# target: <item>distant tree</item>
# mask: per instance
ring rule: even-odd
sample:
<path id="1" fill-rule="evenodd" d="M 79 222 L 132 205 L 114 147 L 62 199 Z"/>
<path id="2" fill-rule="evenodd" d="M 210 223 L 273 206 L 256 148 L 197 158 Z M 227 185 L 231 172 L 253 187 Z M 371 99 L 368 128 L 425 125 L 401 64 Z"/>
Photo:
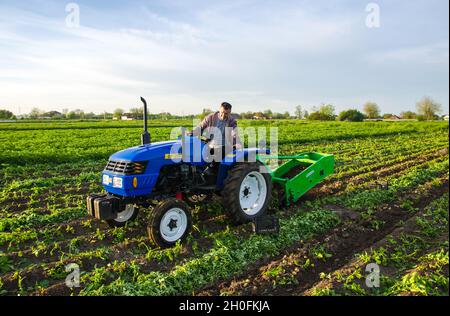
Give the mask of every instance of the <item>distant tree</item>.
<path id="1" fill-rule="evenodd" d="M 324 120 L 324 119 L 321 114 L 317 111 L 316 111 L 309 114 L 308 119 L 309 120 Z"/>
<path id="2" fill-rule="evenodd" d="M 283 118 L 285 119 L 289 119 L 291 117 L 289 112 L 287 111 L 283 113 Z"/>
<path id="3" fill-rule="evenodd" d="M 240 114 L 242 119 L 252 119 L 253 115 L 253 112 L 249 111 L 245 112 L 243 112 Z"/>
<path id="4" fill-rule="evenodd" d="M 352 109 L 348 110 L 340 112 L 339 116 L 339 120 L 342 121 L 358 122 L 362 122 L 364 119 L 364 114 L 359 111 L 355 109 Z"/>
<path id="5" fill-rule="evenodd" d="M 85 118 L 85 114 L 83 110 L 79 109 L 77 109 L 74 111 L 75 113 L 76 118 L 80 119 L 84 119 Z"/>
<path id="6" fill-rule="evenodd" d="M 118 109 L 115 109 L 113 113 L 114 117 L 119 118 L 121 118 L 122 114 L 123 116 L 124 110 L 120 108 L 116 108 Z"/>
<path id="7" fill-rule="evenodd" d="M 432 120 L 436 118 L 437 113 L 441 112 L 441 105 L 429 97 L 425 96 L 416 104 L 417 110 L 419 114 L 423 116 L 425 120 Z"/>
<path id="8" fill-rule="evenodd" d="M 266 116 L 273 119 L 281 119 L 283 115 L 282 114 L 277 112 L 273 112 L 272 114 L 267 116 L 266 114 Z"/>
<path id="9" fill-rule="evenodd" d="M 309 113 L 306 109 L 303 114 L 303 117 L 306 119 L 308 119 L 309 115 Z"/>
<path id="10" fill-rule="evenodd" d="M 208 115 L 214 112 L 209 108 L 203 108 L 202 113 L 198 115 L 197 114 L 197 118 L 201 119 L 205 118 Z"/>
<path id="11" fill-rule="evenodd" d="M 333 105 L 329 104 L 325 104 L 320 106 L 319 111 L 322 115 L 329 117 L 335 117 L 335 109 Z"/>
<path id="12" fill-rule="evenodd" d="M 380 117 L 380 111 L 379 106 L 374 102 L 369 102 L 371 101 L 367 102 L 363 105 L 363 111 L 367 118 L 371 119 L 375 119 Z"/>
<path id="13" fill-rule="evenodd" d="M 313 108 L 317 110 L 309 114 L 308 119 L 311 120 L 332 121 L 336 119 L 335 110 L 334 106 L 330 104 L 324 104 L 317 108 Z"/>
<path id="14" fill-rule="evenodd" d="M 168 120 L 172 118 L 173 117 L 171 113 L 167 112 L 163 112 L 161 113 L 160 114 L 160 118 L 164 120 Z"/>
<path id="15" fill-rule="evenodd" d="M 130 109 L 130 113 L 131 113 L 133 118 L 136 119 L 142 119 L 143 117 L 143 108 L 132 108 Z"/>
<path id="16" fill-rule="evenodd" d="M 416 119 L 419 121 L 426 121 L 426 117 L 423 115 L 419 115 L 421 114 L 417 115 Z"/>
<path id="17" fill-rule="evenodd" d="M 288 112 L 281 113 L 277 112 L 273 112 L 271 116 L 273 120 L 274 119 L 285 119 L 290 117 L 288 116 L 290 116 Z"/>
<path id="18" fill-rule="evenodd" d="M 400 113 L 400 117 L 403 119 L 415 119 L 417 118 L 417 114 L 415 112 L 411 111 L 405 111 Z"/>
<path id="19" fill-rule="evenodd" d="M 87 113 L 85 115 L 86 120 L 87 119 L 91 119 L 95 118 L 96 114 L 95 116 L 95 113 L 91 112 Z"/>
<path id="20" fill-rule="evenodd" d="M 298 119 L 303 119 L 304 115 L 304 113 L 301 106 L 299 105 L 295 107 L 295 109 L 294 114 L 295 112 L 295 117 Z"/>
<path id="21" fill-rule="evenodd" d="M 273 116 L 273 114 L 271 110 L 269 109 L 267 110 L 265 110 L 264 113 L 263 111 L 264 117 L 268 118 L 272 118 Z"/>
<path id="22" fill-rule="evenodd" d="M 75 111 L 70 111 L 66 114 L 66 118 L 69 119 L 76 119 L 77 117 Z"/>
<path id="23" fill-rule="evenodd" d="M 41 116 L 42 112 L 39 108 L 32 108 L 30 112 L 30 118 L 35 119 Z"/>
<path id="24" fill-rule="evenodd" d="M 14 114 L 11 112 L 7 110 L 4 110 L 0 109 L 0 119 L 10 119 L 14 117 Z"/>
<path id="25" fill-rule="evenodd" d="M 382 115 L 383 119 L 391 119 L 393 116 L 393 114 L 391 113 L 386 113 Z"/>

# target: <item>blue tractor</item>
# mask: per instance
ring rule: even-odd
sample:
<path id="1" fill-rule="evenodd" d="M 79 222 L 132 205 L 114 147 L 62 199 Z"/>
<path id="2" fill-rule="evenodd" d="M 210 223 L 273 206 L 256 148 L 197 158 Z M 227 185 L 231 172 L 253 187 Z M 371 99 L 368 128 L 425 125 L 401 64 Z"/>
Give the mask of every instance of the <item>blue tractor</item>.
<path id="1" fill-rule="evenodd" d="M 266 211 L 271 200 L 273 184 L 282 189 L 281 200 L 285 206 L 295 202 L 304 194 L 334 171 L 334 155 L 307 152 L 292 156 L 270 156 L 269 149 L 255 148 L 235 149 L 211 164 L 212 157 L 217 157 L 209 145 L 209 139 L 195 136 L 188 136 L 183 129 L 180 139 L 175 140 L 151 143 L 150 135 L 147 130 L 147 103 L 141 96 L 144 107 L 144 131 L 141 137 L 141 145 L 120 151 L 111 156 L 102 174 L 102 183 L 106 193 L 88 195 L 87 200 L 87 208 L 90 215 L 105 221 L 112 227 L 122 226 L 136 218 L 139 209 L 153 206 L 148 229 L 149 237 L 157 246 L 168 247 L 185 238 L 190 230 L 192 223 L 189 207 L 198 197 L 207 198 L 214 194 L 221 196 L 224 212 L 236 223 L 243 223 L 259 219 Z M 289 160 L 273 171 L 266 165 L 267 159 Z"/>
<path id="2" fill-rule="evenodd" d="M 111 156 L 102 174 L 102 183 L 106 193 L 100 194 L 92 194 L 87 197 L 87 209 L 92 216 L 105 221 L 112 227 L 121 226 L 136 218 L 139 208 L 145 208 L 154 205 L 148 227 L 149 236 L 156 245 L 163 247 L 172 246 L 187 235 L 191 227 L 191 217 L 189 206 L 196 198 L 210 196 L 212 192 L 221 195 L 227 212 L 235 223 L 248 222 L 266 211 L 271 198 L 272 184 L 269 173 L 261 172 L 265 165 L 260 162 L 242 162 L 249 154 L 268 153 L 268 150 L 255 148 L 234 150 L 212 168 L 211 160 L 205 161 L 203 152 L 209 151 L 207 138 L 183 135 L 177 140 L 151 143 L 150 135 L 147 130 L 147 105 L 145 99 L 140 98 L 144 105 L 144 131 L 141 137 L 141 145 L 116 152 Z M 208 175 L 204 172 L 209 169 Z M 151 203 L 158 201 L 156 205 Z"/>

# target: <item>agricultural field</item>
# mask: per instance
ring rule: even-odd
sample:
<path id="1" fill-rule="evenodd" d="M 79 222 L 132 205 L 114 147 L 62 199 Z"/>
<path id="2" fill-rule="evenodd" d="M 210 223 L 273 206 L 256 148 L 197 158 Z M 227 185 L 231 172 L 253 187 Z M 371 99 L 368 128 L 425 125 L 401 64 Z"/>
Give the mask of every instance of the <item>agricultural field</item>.
<path id="1" fill-rule="evenodd" d="M 275 197 L 269 211 L 280 219 L 281 230 L 278 236 L 253 234 L 251 224 L 236 226 L 231 224 L 218 199 L 207 205 L 199 203 L 192 209 L 194 229 L 186 241 L 169 249 L 158 249 L 148 241 L 146 228 L 150 210 L 141 210 L 138 219 L 124 227 L 111 229 L 104 223 L 88 217 L 85 205 L 86 194 L 102 191 L 100 174 L 111 154 L 119 150 L 140 144 L 141 122 L 56 122 L 0 123 L 0 295 L 378 295 L 449 295 L 448 261 L 449 237 L 448 225 L 449 175 L 449 122 L 374 122 L 354 123 L 338 122 L 316 123 L 282 120 L 277 121 L 239 121 L 240 126 L 277 126 L 279 130 L 279 152 L 285 154 L 294 154 L 304 151 L 313 151 L 335 154 L 335 173 L 290 207 L 280 207 Z M 186 121 L 150 121 L 152 141 L 168 140 L 172 127 L 192 124 Z M 66 266 L 75 263 L 81 268 L 80 287 L 68 288 L 65 282 L 67 275 Z M 366 279 L 374 266 L 379 268 L 379 281 Z"/>

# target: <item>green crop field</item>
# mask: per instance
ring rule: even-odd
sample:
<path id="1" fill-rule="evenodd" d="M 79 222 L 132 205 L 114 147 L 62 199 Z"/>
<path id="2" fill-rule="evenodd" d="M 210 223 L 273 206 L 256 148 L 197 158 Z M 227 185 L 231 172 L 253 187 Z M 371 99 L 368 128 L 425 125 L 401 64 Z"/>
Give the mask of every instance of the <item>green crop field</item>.
<path id="1" fill-rule="evenodd" d="M 285 154 L 313 151 L 335 154 L 336 172 L 290 207 L 284 208 L 273 202 L 269 211 L 280 218 L 281 231 L 278 236 L 253 234 L 251 224 L 236 226 L 229 221 L 218 199 L 207 205 L 199 204 L 192 209 L 194 229 L 185 242 L 168 249 L 158 249 L 148 241 L 146 227 L 150 209 L 142 210 L 138 219 L 125 227 L 112 229 L 102 222 L 87 216 L 85 205 L 86 194 L 102 191 L 100 175 L 110 155 L 119 150 L 140 144 L 141 122 L 46 122 L 0 123 L 0 295 L 326 295 L 449 295 L 448 272 L 449 122 L 374 122 L 354 123 L 338 122 L 312 123 L 293 120 L 274 121 L 239 121 L 240 126 L 279 127 L 279 152 Z M 168 139 L 172 128 L 182 125 L 190 126 L 188 121 L 150 121 L 150 131 L 154 142 Z M 76 263 L 81 273 L 79 288 L 66 287 L 67 265 Z M 379 266 L 379 284 L 374 286 L 370 278 L 367 266 Z"/>

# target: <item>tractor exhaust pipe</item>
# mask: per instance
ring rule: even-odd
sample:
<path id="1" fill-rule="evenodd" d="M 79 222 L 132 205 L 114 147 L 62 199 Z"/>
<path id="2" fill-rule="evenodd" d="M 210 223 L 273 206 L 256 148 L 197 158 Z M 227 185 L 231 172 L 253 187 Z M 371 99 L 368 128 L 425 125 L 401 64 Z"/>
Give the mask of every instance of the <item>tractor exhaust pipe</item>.
<path id="1" fill-rule="evenodd" d="M 142 134 L 141 135 L 141 141 L 142 145 L 149 144 L 150 144 L 151 140 L 150 134 L 148 133 L 147 124 L 147 105 L 146 100 L 142 97 L 140 98 L 144 106 L 144 112 L 143 116 L 144 124 L 144 130 Z"/>

